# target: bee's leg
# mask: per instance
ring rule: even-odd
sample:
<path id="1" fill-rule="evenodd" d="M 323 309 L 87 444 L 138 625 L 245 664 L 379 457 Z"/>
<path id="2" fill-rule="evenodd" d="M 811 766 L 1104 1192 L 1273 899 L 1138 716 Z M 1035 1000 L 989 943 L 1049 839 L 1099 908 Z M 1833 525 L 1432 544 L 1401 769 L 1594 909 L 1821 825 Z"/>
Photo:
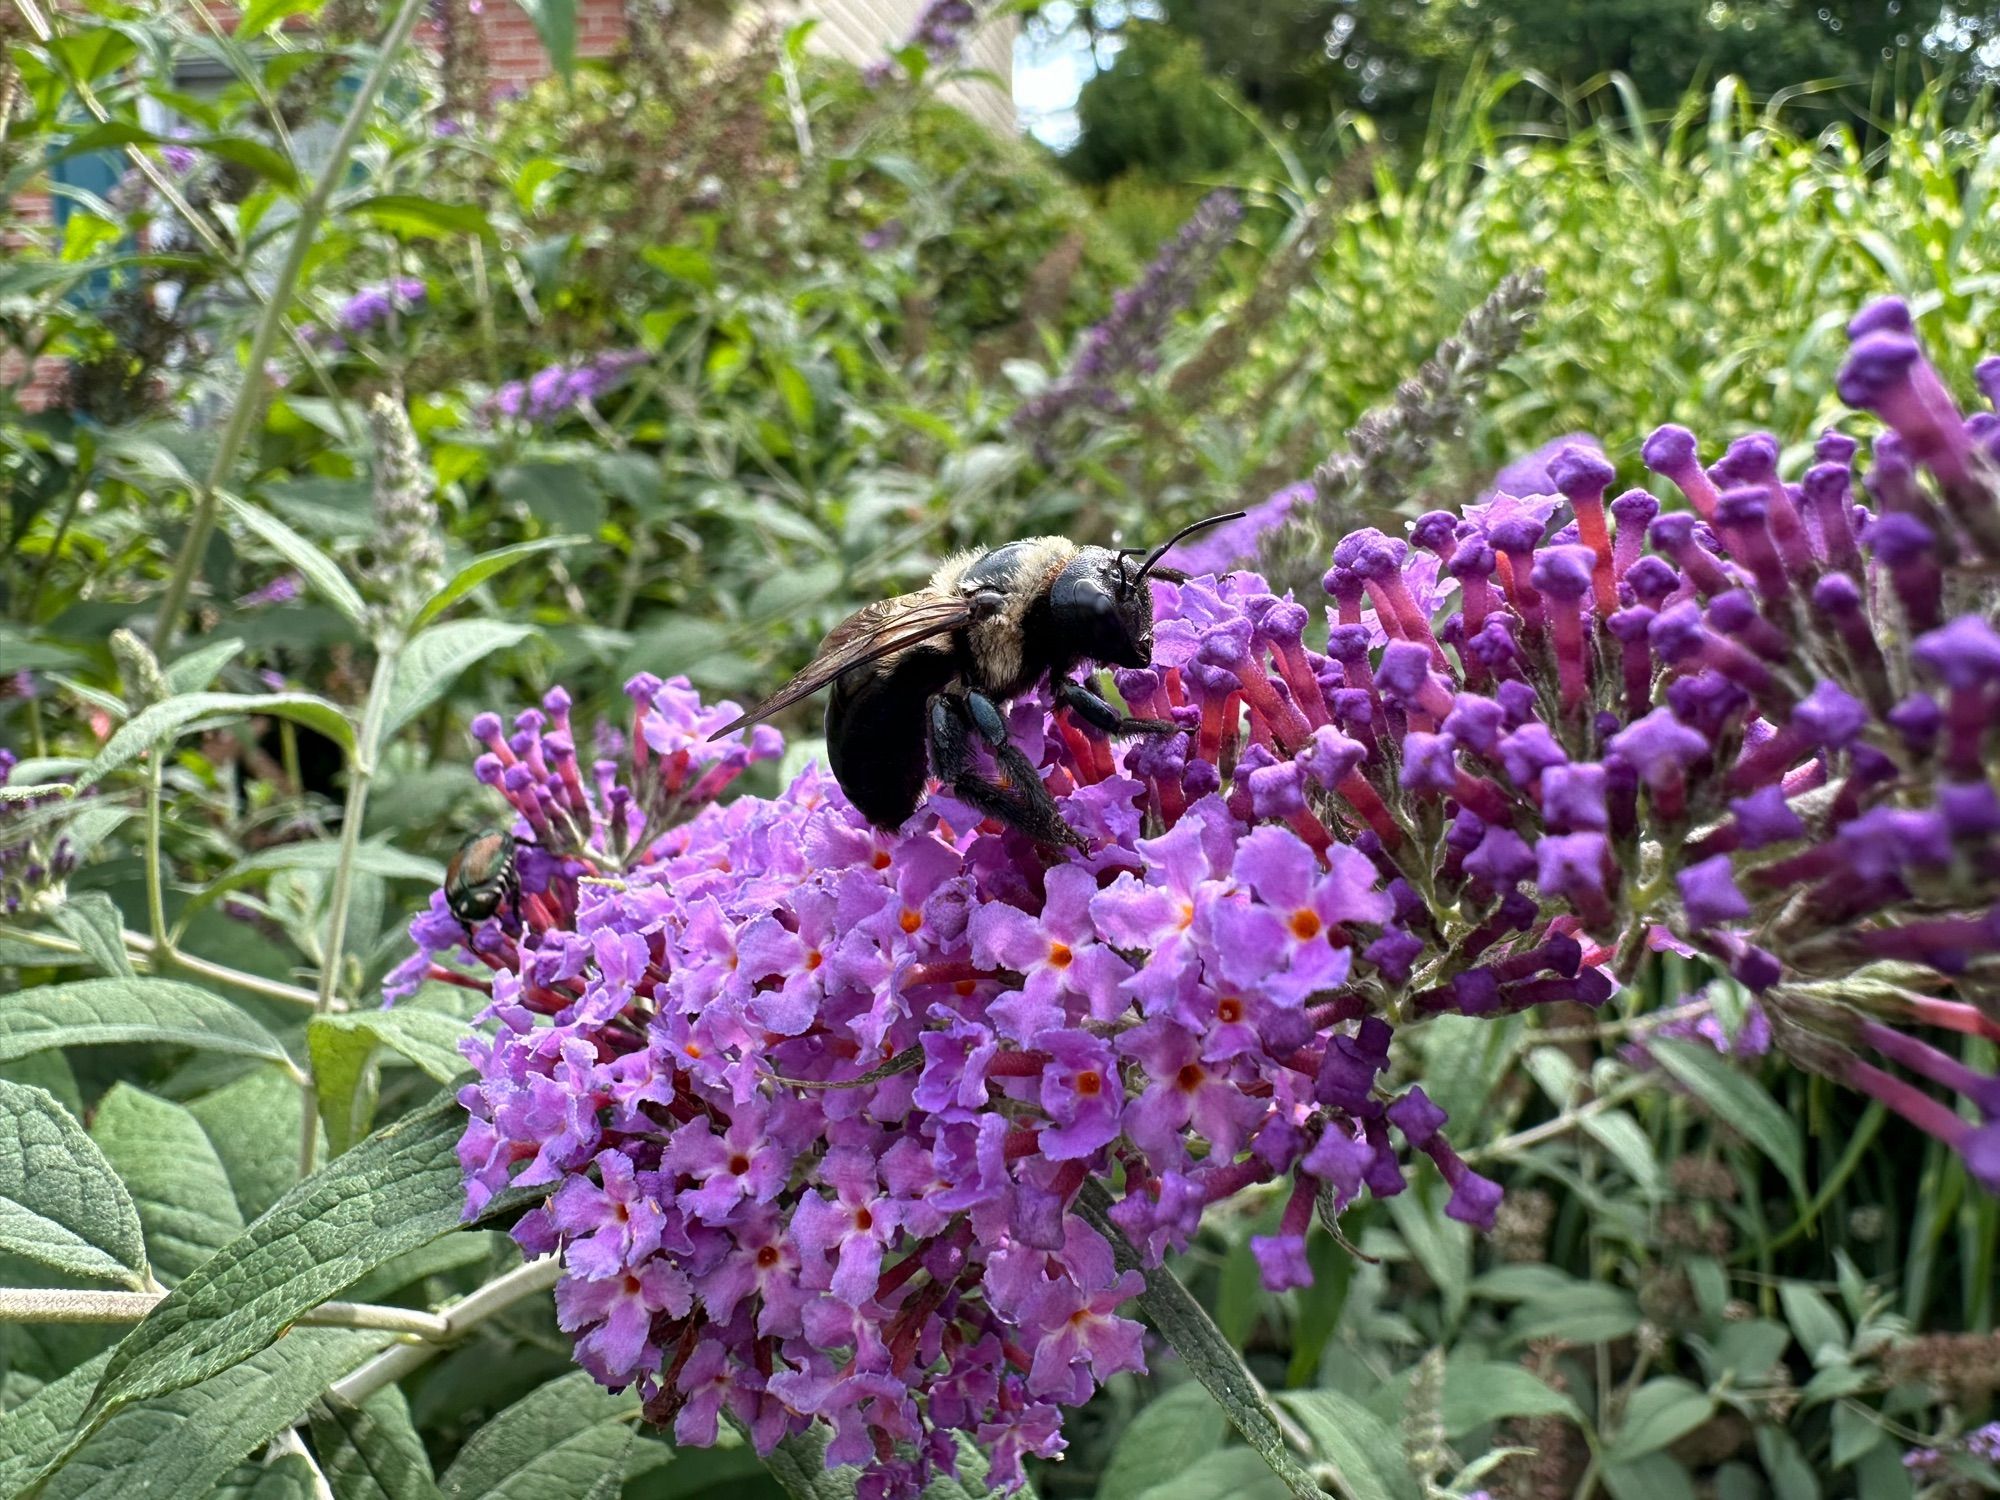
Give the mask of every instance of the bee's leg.
<path id="1" fill-rule="evenodd" d="M 934 771 L 956 796 L 975 809 L 1019 829 L 1046 845 L 1087 848 L 1085 840 L 1065 823 L 1034 767 L 1007 736 L 1004 718 L 992 700 L 978 693 L 941 694 L 932 701 L 930 715 L 930 747 Z M 1012 786 L 1001 787 L 978 773 L 972 764 L 973 736 L 986 741 Z"/>
<path id="2" fill-rule="evenodd" d="M 1057 685 L 1056 696 L 1059 702 L 1068 707 L 1086 722 L 1108 736 L 1121 737 L 1136 735 L 1168 735 L 1180 732 L 1181 726 L 1165 720 L 1138 718 L 1122 714 L 1106 700 L 1080 683 L 1066 680 Z"/>

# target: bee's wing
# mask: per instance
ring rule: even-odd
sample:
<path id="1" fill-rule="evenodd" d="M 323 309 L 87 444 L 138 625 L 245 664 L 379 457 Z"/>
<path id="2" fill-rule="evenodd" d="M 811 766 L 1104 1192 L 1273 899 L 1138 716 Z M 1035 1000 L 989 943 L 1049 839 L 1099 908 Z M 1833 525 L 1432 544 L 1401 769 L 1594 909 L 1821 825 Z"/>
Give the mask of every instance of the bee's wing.
<path id="1" fill-rule="evenodd" d="M 974 605 L 966 596 L 934 590 L 926 590 L 865 606 L 830 632 L 814 659 L 785 686 L 710 736 L 711 740 L 770 717 L 859 666 L 959 629 L 974 617 Z"/>

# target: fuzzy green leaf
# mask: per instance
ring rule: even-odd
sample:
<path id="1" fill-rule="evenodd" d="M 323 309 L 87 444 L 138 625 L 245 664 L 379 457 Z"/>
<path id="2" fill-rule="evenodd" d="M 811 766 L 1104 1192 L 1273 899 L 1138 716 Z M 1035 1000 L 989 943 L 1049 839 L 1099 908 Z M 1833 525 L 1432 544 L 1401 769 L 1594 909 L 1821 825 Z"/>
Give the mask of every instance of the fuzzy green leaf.
<path id="1" fill-rule="evenodd" d="M 95 1426 L 130 1405 L 194 1385 L 270 1346 L 300 1314 L 330 1299 L 376 1265 L 457 1229 L 464 1199 L 454 1148 L 464 1122 L 455 1100 L 448 1095 L 378 1133 L 293 1188 L 243 1234 L 191 1273 L 119 1346 L 93 1399 L 90 1420 Z"/>
<path id="2" fill-rule="evenodd" d="M 1207 1392 L 1197 1383 L 1175 1386 L 1149 1404 L 1130 1421 L 1113 1450 L 1097 1487 L 1097 1500 L 1136 1500 L 1145 1490 L 1181 1475 L 1220 1444 L 1224 1431 L 1223 1415 Z"/>
<path id="3" fill-rule="evenodd" d="M 576 546 L 587 539 L 573 536 L 558 536 L 537 539 L 489 551 L 474 558 L 458 570 L 422 607 L 413 621 L 412 629 L 422 629 L 481 584 L 536 554 Z"/>
<path id="4" fill-rule="evenodd" d="M 139 1216 L 130 1196 L 99 1148 L 50 1093 L 26 1085 L 0 1081 L 0 1251 L 21 1256 L 72 1275 L 117 1281 L 137 1290 L 146 1287 L 148 1266 Z"/>
<path id="5" fill-rule="evenodd" d="M 120 1082 L 101 1099 L 90 1132 L 134 1199 L 151 1261 L 160 1280 L 171 1286 L 243 1232 L 244 1222 L 226 1171 L 201 1123 L 183 1107 Z"/>
<path id="6" fill-rule="evenodd" d="M 232 515 L 296 570 L 316 594 L 354 624 L 362 624 L 366 614 L 366 602 L 332 557 L 281 519 L 232 495 L 223 497 Z"/>
<path id="7" fill-rule="evenodd" d="M 634 1391 L 614 1395 L 602 1389 L 584 1372 L 576 1371 L 543 1385 L 501 1413 L 470 1437 L 438 1483 L 448 1500 L 575 1500 L 621 1463 L 638 1419 L 640 1403 Z"/>
<path id="8" fill-rule="evenodd" d="M 1655 1038 L 1647 1045 L 1662 1067 L 1732 1128 L 1776 1164 L 1801 1202 L 1805 1199 L 1802 1138 L 1796 1123 L 1772 1098 L 1762 1086 L 1705 1045 Z"/>
<path id="9" fill-rule="evenodd" d="M 464 669 L 494 652 L 516 646 L 536 633 L 534 626 L 483 619 L 471 619 L 435 625 L 412 638 L 399 659 L 384 726 L 385 735 L 403 726 L 438 699 Z"/>
<path id="10" fill-rule="evenodd" d="M 472 1030 L 466 1022 L 439 1012 L 404 1008 L 313 1017 L 308 1027 L 308 1048 L 322 1118 L 332 1150 L 337 1154 L 349 1148 L 368 1128 L 375 1104 L 374 1059 L 385 1048 L 416 1066 L 436 1082 L 447 1083 L 465 1070 L 466 1063 L 456 1044 Z"/>
<path id="11" fill-rule="evenodd" d="M 1446 1367 L 1443 1403 L 1443 1418 L 1447 1435 L 1454 1438 L 1508 1417 L 1527 1418 L 1557 1416 L 1581 1425 L 1583 1419 L 1574 1402 L 1519 1365 L 1472 1359 L 1452 1359 Z"/>
<path id="12" fill-rule="evenodd" d="M 1416 1486 L 1401 1461 L 1401 1440 L 1391 1426 L 1352 1397 L 1327 1389 L 1283 1393 L 1278 1399 L 1297 1417 L 1310 1436 L 1321 1458 L 1338 1470 L 1343 1483 L 1338 1492 L 1354 1500 L 1418 1500 Z"/>
<path id="13" fill-rule="evenodd" d="M 85 891 L 72 894 L 54 913 L 56 924 L 81 947 L 93 966 L 106 976 L 131 978 L 136 975 L 124 945 L 122 916 L 106 892 Z"/>
<path id="14" fill-rule="evenodd" d="M 1618 1428 L 1607 1449 L 1607 1461 L 1626 1464 L 1662 1449 L 1707 1422 L 1716 1404 L 1708 1393 L 1687 1380 L 1666 1375 L 1646 1382 L 1628 1399 Z"/>
<path id="15" fill-rule="evenodd" d="M 305 1328 L 190 1387 L 121 1408 L 57 1463 L 37 1500 L 124 1500 L 133 1494 L 134 1475 L 143 1475 L 146 1500 L 203 1500 L 240 1460 L 297 1420 L 321 1390 L 387 1344 L 389 1336 L 376 1332 Z"/>
<path id="16" fill-rule="evenodd" d="M 243 1011 L 205 990 L 182 982 L 150 978 L 104 978 L 28 989 L 10 998 L 0 1013 L 0 1061 L 52 1048 L 129 1043 L 149 1043 L 193 1047 L 289 1064 L 288 1056 L 276 1039 Z"/>
<path id="17" fill-rule="evenodd" d="M 358 1407 L 330 1393 L 312 1407 L 311 1419 L 312 1442 L 335 1500 L 437 1500 L 439 1492 L 427 1454 L 400 1390 L 390 1385 Z"/>
<path id="18" fill-rule="evenodd" d="M 246 694 L 195 692 L 172 697 L 141 712 L 120 727 L 75 781 L 81 791 L 158 745 L 169 742 L 197 720 L 267 715 L 288 719 L 325 736 L 351 755 L 355 744 L 353 726 L 338 705 L 314 695 L 301 693 Z"/>

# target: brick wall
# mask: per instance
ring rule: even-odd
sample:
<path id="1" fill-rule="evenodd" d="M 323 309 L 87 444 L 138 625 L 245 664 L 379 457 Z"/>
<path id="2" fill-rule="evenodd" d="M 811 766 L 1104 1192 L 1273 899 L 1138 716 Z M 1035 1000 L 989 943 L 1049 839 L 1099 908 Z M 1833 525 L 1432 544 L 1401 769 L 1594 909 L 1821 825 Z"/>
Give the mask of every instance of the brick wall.
<path id="1" fill-rule="evenodd" d="M 530 18 L 514 0 L 486 0 L 480 17 L 491 79 L 496 87 L 529 83 L 545 77 L 549 70 L 548 62 Z M 599 57 L 615 51 L 626 35 L 622 0 L 577 0 L 577 49 L 580 56 Z"/>

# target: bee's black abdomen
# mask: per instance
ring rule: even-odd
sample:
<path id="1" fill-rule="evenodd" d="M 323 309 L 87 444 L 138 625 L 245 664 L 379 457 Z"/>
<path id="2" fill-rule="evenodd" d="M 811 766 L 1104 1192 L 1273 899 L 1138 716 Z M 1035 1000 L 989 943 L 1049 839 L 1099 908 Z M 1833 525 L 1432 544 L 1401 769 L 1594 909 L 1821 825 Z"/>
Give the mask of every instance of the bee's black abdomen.
<path id="1" fill-rule="evenodd" d="M 927 707 L 929 699 L 951 680 L 951 659 L 942 652 L 912 652 L 887 670 L 860 670 L 840 679 L 833 688 L 826 717 L 828 756 L 832 771 L 848 799 L 877 827 L 898 828 L 914 811 L 923 793 L 928 772 Z"/>

